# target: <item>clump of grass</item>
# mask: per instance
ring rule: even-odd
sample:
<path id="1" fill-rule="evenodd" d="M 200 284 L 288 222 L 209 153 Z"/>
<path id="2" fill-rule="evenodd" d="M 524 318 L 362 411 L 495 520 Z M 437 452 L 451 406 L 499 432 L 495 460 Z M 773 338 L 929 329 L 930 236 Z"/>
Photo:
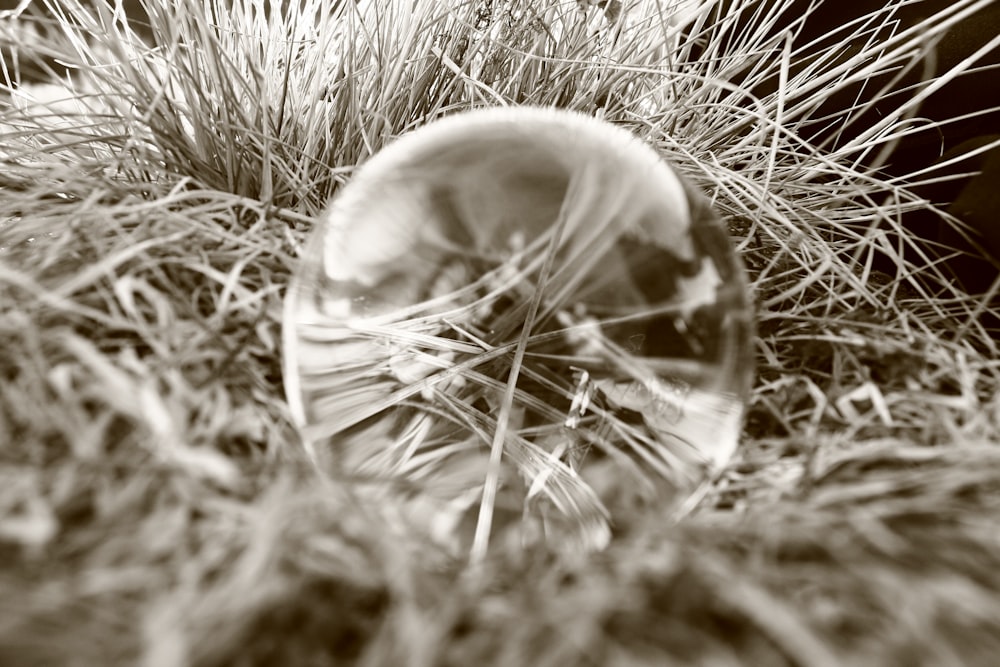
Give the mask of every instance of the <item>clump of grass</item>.
<path id="1" fill-rule="evenodd" d="M 919 126 L 919 101 L 961 73 L 958 68 L 925 80 L 922 67 L 948 25 L 990 3 L 959 0 L 910 31 L 893 27 L 898 0 L 810 46 L 776 25 L 793 3 L 703 3 L 688 24 L 673 19 L 671 3 L 625 5 L 612 22 L 600 8 L 535 1 L 454 3 L 208 2 L 142 3 L 150 26 L 139 35 L 116 6 L 45 1 L 45 17 L 4 18 L 0 152 L 0 555 L 0 662 L 16 664 L 271 664 L 275 662 L 455 664 L 737 662 L 752 664 L 988 664 L 997 650 L 995 491 L 998 481 L 995 343 L 985 326 L 992 300 L 957 288 L 944 264 L 905 228 L 905 212 L 936 207 L 912 187 L 941 178 L 932 171 L 885 175 L 890 148 Z M 282 294 L 312 223 L 353 168 L 401 133 L 453 111 L 496 103 L 553 105 L 599 114 L 638 133 L 707 193 L 727 220 L 754 280 L 759 309 L 759 374 L 741 456 L 679 525 L 642 513 L 624 518 L 607 553 L 588 558 L 500 546 L 473 578 L 416 524 L 402 490 L 324 483 L 303 459 L 282 395 L 279 341 Z M 862 124 L 871 95 L 833 117 L 822 103 L 834 93 L 920 71 L 875 123 Z M 19 68 L 51 69 L 56 83 L 43 91 L 19 80 Z"/>

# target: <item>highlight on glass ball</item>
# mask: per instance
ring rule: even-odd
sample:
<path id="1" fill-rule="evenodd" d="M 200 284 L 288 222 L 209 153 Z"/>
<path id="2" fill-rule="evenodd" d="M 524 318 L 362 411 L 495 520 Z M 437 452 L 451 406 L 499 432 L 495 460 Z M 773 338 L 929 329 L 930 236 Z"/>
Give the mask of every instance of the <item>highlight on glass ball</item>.
<path id="1" fill-rule="evenodd" d="M 311 237 L 285 302 L 285 381 L 291 408 L 313 460 L 333 478 L 404 484 L 429 507 L 438 507 L 453 543 L 482 556 L 492 538 L 593 550 L 606 546 L 614 528 L 638 508 L 660 503 L 666 517 L 684 505 L 735 452 L 753 374 L 751 303 L 745 276 L 727 235 L 705 198 L 680 178 L 655 150 L 621 127 L 573 112 L 523 107 L 471 111 L 446 117 L 401 137 L 366 162 L 336 197 Z"/>

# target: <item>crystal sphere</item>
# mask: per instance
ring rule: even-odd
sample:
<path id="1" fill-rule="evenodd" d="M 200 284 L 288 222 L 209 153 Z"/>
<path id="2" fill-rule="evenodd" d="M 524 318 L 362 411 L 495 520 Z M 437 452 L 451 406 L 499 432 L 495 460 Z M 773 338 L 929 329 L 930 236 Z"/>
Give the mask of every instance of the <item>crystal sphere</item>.
<path id="1" fill-rule="evenodd" d="M 651 507 L 674 512 L 735 453 L 753 374 L 751 301 L 744 272 L 725 230 L 703 196 L 683 180 L 655 150 L 621 127 L 574 112 L 525 107 L 469 111 L 435 121 L 398 139 L 365 163 L 334 199 L 311 236 L 287 295 L 284 328 L 285 381 L 290 407 L 309 451 L 323 471 L 341 479 L 402 482 L 434 513 L 433 522 L 459 545 L 482 549 L 491 533 L 597 549 L 608 543 L 612 527 Z"/>

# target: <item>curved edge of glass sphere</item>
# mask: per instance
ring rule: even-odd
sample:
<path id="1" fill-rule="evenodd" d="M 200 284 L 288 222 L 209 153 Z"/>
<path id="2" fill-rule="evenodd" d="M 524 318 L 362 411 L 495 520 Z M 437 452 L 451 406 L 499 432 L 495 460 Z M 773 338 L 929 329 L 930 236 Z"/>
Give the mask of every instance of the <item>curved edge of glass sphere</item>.
<path id="1" fill-rule="evenodd" d="M 522 528 L 533 514 L 547 537 L 584 532 L 583 544 L 594 549 L 606 541 L 608 520 L 632 506 L 632 495 L 680 503 L 706 476 L 725 465 L 735 452 L 753 376 L 752 319 L 748 283 L 727 234 L 704 197 L 684 181 L 654 149 L 623 128 L 572 111 L 520 107 L 475 110 L 437 120 L 396 140 L 366 162 L 333 201 L 311 237 L 285 300 L 284 367 L 289 406 L 307 445 L 322 467 L 348 473 L 406 479 L 449 505 L 471 506 L 481 493 L 489 447 L 528 303 L 537 295 L 539 307 L 514 397 L 510 435 L 505 443 L 504 508 Z M 543 270 L 549 252 L 551 273 Z"/>

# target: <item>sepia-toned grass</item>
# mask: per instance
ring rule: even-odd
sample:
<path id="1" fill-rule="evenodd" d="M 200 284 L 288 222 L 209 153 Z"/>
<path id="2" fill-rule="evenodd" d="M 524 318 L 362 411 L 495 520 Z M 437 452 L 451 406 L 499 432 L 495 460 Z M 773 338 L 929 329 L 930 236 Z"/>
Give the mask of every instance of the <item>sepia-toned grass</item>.
<path id="1" fill-rule="evenodd" d="M 122 12 L 78 0 L 34 1 L 36 7 L 0 19 L 0 641 L 0 664 L 7 665 L 820 665 L 992 665 L 1000 651 L 1000 414 L 991 294 L 964 294 L 948 267 L 903 225 L 907 211 L 935 209 L 914 187 L 944 177 L 932 170 L 889 176 L 881 170 L 901 138 L 921 126 L 919 103 L 961 70 L 910 83 L 947 28 L 990 2 L 960 0 L 914 29 L 892 27 L 897 0 L 818 46 L 798 42 L 792 29 L 776 31 L 786 0 L 738 26 L 707 3 L 626 2 L 619 16 L 573 2 L 301 1 L 279 11 L 260 0 L 143 2 L 149 25 L 135 32 Z M 499 543 L 475 571 L 410 522 L 403 492 L 328 480 L 314 473 L 290 420 L 281 378 L 281 302 L 311 226 L 355 167 L 396 137 L 450 112 L 501 104 L 553 105 L 601 115 L 643 137 L 713 200 L 750 272 L 757 309 L 758 376 L 740 451 L 697 506 L 678 523 L 639 513 L 617 523 L 609 549 L 590 557 Z M 905 79 L 908 95 L 859 97 L 859 106 L 825 120 L 822 102 L 859 84 L 891 86 Z M 27 64 L 53 77 L 47 86 L 18 81 Z M 891 99 L 870 124 L 865 99 Z"/>

